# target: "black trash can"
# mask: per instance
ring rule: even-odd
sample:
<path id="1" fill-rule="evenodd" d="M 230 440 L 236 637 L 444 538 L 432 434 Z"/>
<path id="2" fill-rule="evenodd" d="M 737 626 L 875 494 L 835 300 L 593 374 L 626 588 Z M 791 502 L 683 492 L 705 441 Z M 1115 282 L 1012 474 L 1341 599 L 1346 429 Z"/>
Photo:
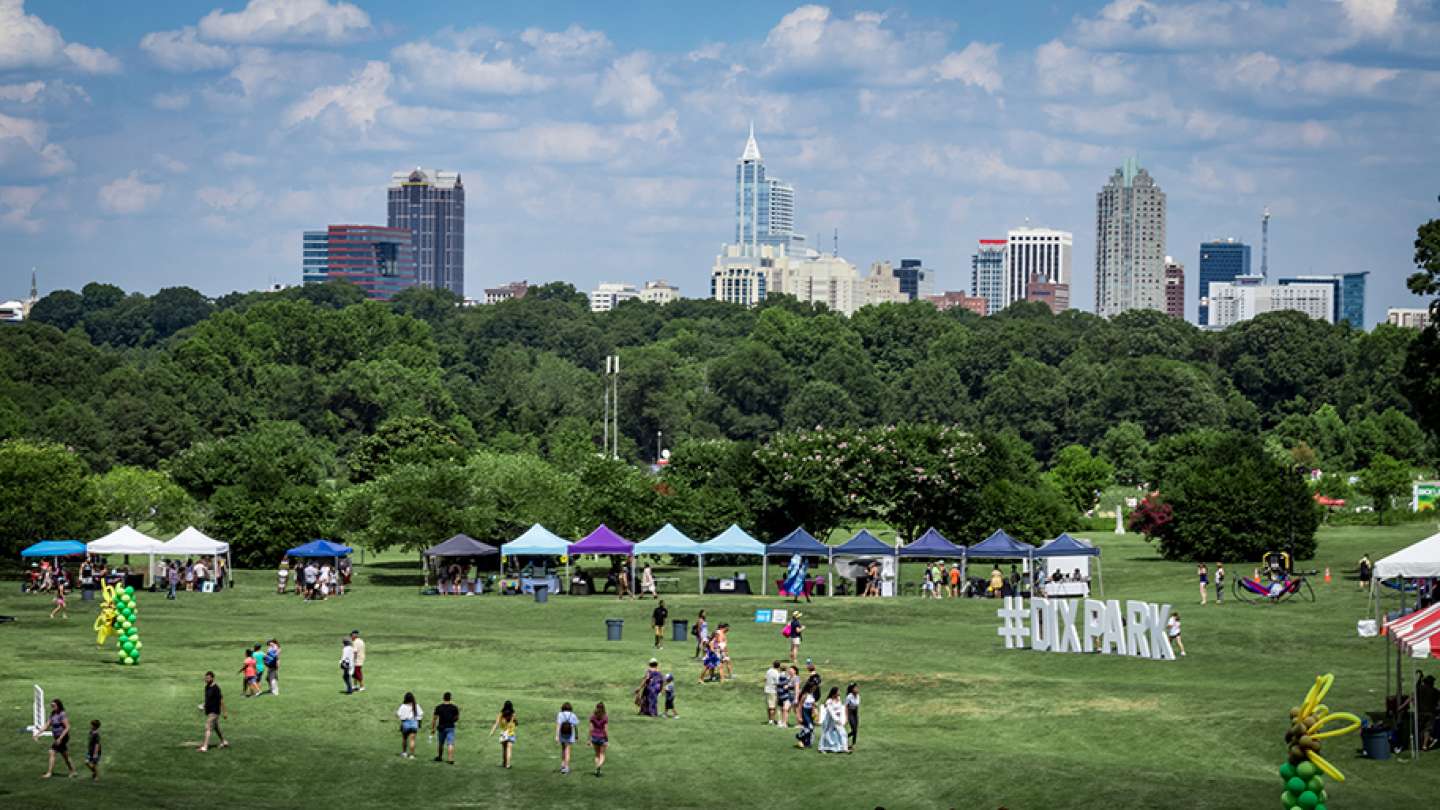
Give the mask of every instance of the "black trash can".
<path id="1" fill-rule="evenodd" d="M 547 603 L 549 586 L 544 584 L 538 584 L 533 586 L 534 600 L 537 603 Z"/>
<path id="2" fill-rule="evenodd" d="M 1362 746 L 1365 756 L 1377 760 L 1388 760 L 1391 756 L 1388 729 L 1378 726 L 1371 726 L 1362 730 Z"/>
<path id="3" fill-rule="evenodd" d="M 684 619 L 672 620 L 672 641 L 683 642 L 687 640 L 688 636 L 688 620 Z"/>
<path id="4" fill-rule="evenodd" d="M 95 592 L 93 588 L 85 587 L 81 590 L 82 601 L 93 601 Z"/>
<path id="5" fill-rule="evenodd" d="M 606 619 L 606 631 L 607 641 L 621 641 L 623 624 L 623 620 L 617 619 Z"/>

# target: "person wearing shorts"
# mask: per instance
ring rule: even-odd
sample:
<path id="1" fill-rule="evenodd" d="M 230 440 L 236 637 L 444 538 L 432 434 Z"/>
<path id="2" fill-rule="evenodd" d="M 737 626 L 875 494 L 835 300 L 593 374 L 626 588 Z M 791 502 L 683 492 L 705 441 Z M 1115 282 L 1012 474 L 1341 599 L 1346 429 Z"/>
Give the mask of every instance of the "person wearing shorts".
<path id="1" fill-rule="evenodd" d="M 781 675 L 781 664 L 780 660 L 775 660 L 765 674 L 764 688 L 767 710 L 767 725 L 777 725 L 778 693 L 778 686 Z"/>
<path id="2" fill-rule="evenodd" d="M 562 762 L 560 771 L 562 775 L 569 774 L 572 747 L 576 740 L 579 721 L 573 710 L 572 705 L 565 701 L 556 717 L 555 726 L 555 741 L 560 745 Z"/>
<path id="3" fill-rule="evenodd" d="M 400 732 L 402 736 L 402 749 L 400 754 L 402 758 L 414 759 L 415 740 L 418 735 L 419 724 L 423 716 L 422 712 L 412 692 L 406 692 L 403 698 L 402 703 L 395 712 L 400 724 Z"/>
<path id="4" fill-rule="evenodd" d="M 91 721 L 91 728 L 87 745 L 86 764 L 92 773 L 92 780 L 99 780 L 99 770 L 102 754 L 100 731 L 101 722 L 97 719 Z"/>
<path id="5" fill-rule="evenodd" d="M 213 671 L 206 671 L 204 678 L 205 682 L 204 701 L 201 706 L 206 718 L 204 738 L 198 752 L 207 752 L 212 731 L 220 742 L 220 748 L 227 748 L 228 744 L 219 725 L 219 721 L 222 716 L 228 720 L 228 711 L 226 710 L 221 689 L 215 681 L 215 677 Z"/>
<path id="6" fill-rule="evenodd" d="M 48 719 L 48 726 L 52 736 L 52 742 L 49 750 L 47 771 L 41 778 L 51 778 L 53 771 L 57 754 L 62 758 L 69 772 L 70 777 L 76 777 L 77 773 L 68 754 L 68 745 L 71 728 L 67 713 L 62 702 L 58 699 L 53 699 L 51 703 L 51 712 Z"/>
<path id="7" fill-rule="evenodd" d="M 438 741 L 437 754 L 433 761 L 438 762 L 444 760 L 453 766 L 455 745 L 456 727 L 461 710 L 452 702 L 452 696 L 450 692 L 445 692 L 442 697 L 442 703 L 437 706 L 432 716 L 432 735 L 436 736 Z"/>
<path id="8" fill-rule="evenodd" d="M 500 741 L 502 753 L 501 767 L 508 769 L 512 767 L 512 753 L 516 737 L 517 722 L 515 710 L 512 701 L 506 700 L 492 727 L 490 734 L 494 735 L 498 729 L 500 733 Z"/>
<path id="9" fill-rule="evenodd" d="M 608 744 L 608 719 L 603 702 L 596 704 L 594 712 L 589 719 L 590 731 L 590 740 L 595 752 L 595 776 L 600 778 L 605 761 Z"/>
<path id="10" fill-rule="evenodd" d="M 355 692 L 365 692 L 363 669 L 365 663 L 366 651 L 365 641 L 360 637 L 360 631 L 353 629 L 350 636 L 354 654 L 354 662 L 352 676 Z"/>

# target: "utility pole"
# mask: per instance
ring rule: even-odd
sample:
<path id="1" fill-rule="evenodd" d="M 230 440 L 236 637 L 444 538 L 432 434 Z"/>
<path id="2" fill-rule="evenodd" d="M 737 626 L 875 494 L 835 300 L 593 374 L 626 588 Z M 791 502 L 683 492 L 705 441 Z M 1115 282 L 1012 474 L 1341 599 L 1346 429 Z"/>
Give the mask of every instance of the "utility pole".
<path id="1" fill-rule="evenodd" d="M 618 459 L 619 430 L 618 403 L 618 382 L 620 367 L 619 355 L 610 355 L 606 357 L 605 380 L 605 396 L 606 400 L 605 421 L 605 446 L 601 456 L 608 455 L 613 459 Z"/>
<path id="2" fill-rule="evenodd" d="M 1261 275 L 1268 282 L 1268 226 L 1271 216 L 1268 206 L 1264 210 L 1262 217 L 1262 252 Z"/>

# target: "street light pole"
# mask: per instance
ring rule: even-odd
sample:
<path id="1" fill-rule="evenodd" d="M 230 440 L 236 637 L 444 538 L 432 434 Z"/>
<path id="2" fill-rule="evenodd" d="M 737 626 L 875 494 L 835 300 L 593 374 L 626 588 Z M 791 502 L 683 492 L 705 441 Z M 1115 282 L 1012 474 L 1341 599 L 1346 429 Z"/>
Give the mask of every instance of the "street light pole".
<path id="1" fill-rule="evenodd" d="M 656 451 L 656 464 L 659 465 L 662 455 L 663 430 L 657 430 Z"/>

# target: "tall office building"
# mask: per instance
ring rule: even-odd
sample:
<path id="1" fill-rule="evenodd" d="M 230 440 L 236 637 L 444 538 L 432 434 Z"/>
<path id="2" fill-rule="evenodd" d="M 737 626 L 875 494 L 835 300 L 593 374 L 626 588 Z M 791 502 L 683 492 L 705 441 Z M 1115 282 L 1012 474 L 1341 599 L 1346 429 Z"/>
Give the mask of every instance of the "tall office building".
<path id="1" fill-rule="evenodd" d="M 784 246 L 759 245 L 757 255 L 747 255 L 741 245 L 731 244 L 722 246 L 722 253 L 717 256 L 711 270 L 710 295 L 711 299 L 749 306 L 754 306 L 763 301 L 772 290 L 778 292 L 778 265 L 787 261 Z"/>
<path id="2" fill-rule="evenodd" d="M 1335 284 L 1324 282 L 1309 283 L 1293 280 L 1288 284 L 1267 285 L 1261 276 L 1241 276 L 1230 282 L 1217 282 L 1211 285 L 1211 322 L 1209 326 L 1213 328 L 1225 328 L 1269 312 L 1288 310 L 1299 311 L 1315 319 L 1333 323 Z"/>
<path id="3" fill-rule="evenodd" d="M 1068 286 L 1070 282 L 1073 239 L 1072 233 L 1044 228 L 1027 227 L 1009 230 L 1005 250 L 1005 265 L 1001 297 L 996 312 L 1017 301 L 1029 300 L 1027 285 L 1033 276 L 1043 276 L 1045 283 Z M 1068 292 L 1065 301 L 1068 308 Z"/>
<path id="4" fill-rule="evenodd" d="M 870 274 L 863 278 L 860 307 L 888 303 L 904 304 L 914 299 L 904 291 L 904 281 L 889 261 L 872 262 Z"/>
<path id="5" fill-rule="evenodd" d="M 1251 261 L 1251 249 L 1249 245 L 1232 238 L 1216 240 L 1201 243 L 1197 288 L 1198 301 L 1197 324 L 1203 327 L 1209 325 L 1210 295 L 1210 285 L 1219 282 L 1229 282 L 1238 277 L 1250 275 Z"/>
<path id="6" fill-rule="evenodd" d="M 1303 275 L 1279 278 L 1278 285 L 1285 286 L 1299 284 L 1324 284 L 1332 287 L 1332 312 L 1329 320 L 1336 323 L 1347 320 L 1353 328 L 1365 329 L 1365 293 L 1367 270 L 1353 273 L 1326 275 Z"/>
<path id="7" fill-rule="evenodd" d="M 1175 318 L 1184 319 L 1185 282 L 1185 273 L 1183 263 L 1176 261 L 1171 256 L 1165 256 L 1165 313 Z"/>
<path id="8" fill-rule="evenodd" d="M 412 171 L 394 172 L 388 191 L 388 227 L 410 230 L 419 269 L 419 281 L 422 286 L 449 290 L 464 299 L 464 262 L 465 194 L 461 176 L 456 172 L 427 170 L 418 167 Z"/>
<path id="9" fill-rule="evenodd" d="M 764 161 L 756 141 L 752 123 L 746 144 L 736 166 L 736 217 L 734 243 L 742 247 L 742 256 L 760 256 L 760 246 L 782 247 L 791 254 L 800 254 L 804 239 L 795 233 L 795 208 L 793 187 L 777 178 L 767 176 Z"/>
<path id="10" fill-rule="evenodd" d="M 972 255 L 972 270 L 971 289 L 972 295 L 985 301 L 985 315 L 998 313 L 1007 304 L 1001 303 L 1004 297 L 1005 279 L 1006 239 L 981 239 L 976 253 Z"/>
<path id="11" fill-rule="evenodd" d="M 1126 160 L 1097 195 L 1096 286 L 1096 313 L 1108 319 L 1131 309 L 1151 309 L 1164 312 L 1164 267 L 1166 232 L 1166 196 L 1149 174 L 1134 157 Z"/>
<path id="12" fill-rule="evenodd" d="M 791 295 L 803 303 L 819 303 L 846 316 L 850 316 L 865 303 L 865 283 L 856 267 L 844 258 L 831 254 L 816 254 L 812 252 L 803 259 L 788 258 L 776 263 L 775 292 Z M 893 288 L 898 297 L 898 285 Z"/>
<path id="13" fill-rule="evenodd" d="M 933 283 L 934 271 L 924 266 L 921 259 L 901 259 L 899 268 L 893 270 L 894 275 L 899 281 L 900 289 L 910 302 L 928 297 L 933 293 Z"/>
<path id="14" fill-rule="evenodd" d="M 1070 303 L 1070 293 L 1068 284 L 1060 284 L 1052 282 L 1043 274 L 1037 273 L 1032 275 L 1027 284 L 1026 301 L 1046 304 L 1054 315 L 1058 315 L 1069 309 Z"/>
<path id="15" fill-rule="evenodd" d="M 359 286 L 370 300 L 388 300 L 401 291 L 416 285 L 418 281 L 418 268 L 409 230 L 362 225 L 331 225 L 324 231 L 305 231 L 302 237 L 302 270 L 304 283 L 321 283 L 331 280 L 344 280 Z"/>

